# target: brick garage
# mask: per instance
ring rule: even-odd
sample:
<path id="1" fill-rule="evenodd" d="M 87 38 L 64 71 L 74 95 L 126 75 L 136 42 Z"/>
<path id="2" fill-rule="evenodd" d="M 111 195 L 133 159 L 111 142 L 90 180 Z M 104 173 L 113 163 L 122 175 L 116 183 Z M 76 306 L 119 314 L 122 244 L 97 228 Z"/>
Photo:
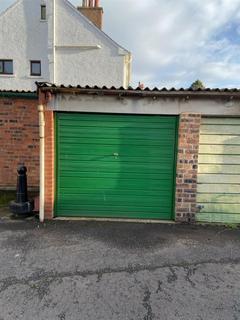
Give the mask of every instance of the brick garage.
<path id="1" fill-rule="evenodd" d="M 184 100 L 185 92 L 180 92 L 176 91 L 172 92 L 145 92 L 141 90 L 135 91 L 122 90 L 71 88 L 72 89 L 54 87 L 50 88 L 47 87 L 42 90 L 42 95 L 51 96 L 51 104 L 45 103 L 45 158 L 45 218 L 49 219 L 55 217 L 56 198 L 54 199 L 56 179 L 54 166 L 56 154 L 54 152 L 54 130 L 54 123 L 53 118 L 59 111 L 70 112 L 84 112 L 118 114 L 130 114 L 167 116 L 174 116 L 178 118 L 178 123 L 177 148 L 173 146 L 176 151 L 176 164 L 175 162 L 176 173 L 174 177 L 174 192 L 173 219 L 178 222 L 194 222 L 197 209 L 196 204 L 197 179 L 198 159 L 199 132 L 201 121 L 201 113 L 192 110 L 196 106 L 196 110 L 198 109 L 197 105 L 199 101 L 194 101 Z M 178 106 L 182 104 L 182 109 Z M 187 111 L 191 108 L 191 112 Z"/>
<path id="2" fill-rule="evenodd" d="M 107 148 L 107 152 L 103 154 L 92 148 L 87 153 L 81 153 L 88 138 L 92 146 L 101 143 L 101 147 L 105 147 L 102 141 L 105 137 L 101 137 L 102 129 L 98 124 L 102 123 L 102 128 L 109 127 L 117 129 L 105 139 L 112 139 L 116 132 L 120 134 L 119 127 L 113 123 L 121 121 L 117 116 L 130 115 L 145 116 L 174 117 L 178 120 L 178 128 L 175 143 L 168 144 L 175 150 L 175 158 L 174 183 L 172 187 L 174 202 L 172 220 L 179 222 L 192 223 L 196 221 L 200 209 L 197 200 L 199 184 L 199 157 L 206 159 L 199 150 L 199 139 L 201 130 L 207 130 L 202 127 L 203 118 L 219 119 L 228 118 L 233 122 L 232 118 L 240 119 L 239 101 L 240 97 L 240 90 L 229 89 L 221 90 L 187 90 L 147 89 L 143 90 L 104 88 L 59 87 L 47 84 L 41 84 L 39 88 L 42 94 L 49 102 L 44 102 L 46 128 L 45 129 L 45 218 L 50 219 L 57 216 L 71 216 L 74 206 L 79 208 L 75 214 L 79 216 L 84 216 L 86 207 L 90 211 L 92 203 L 90 198 L 84 198 L 88 188 L 93 191 L 92 184 L 89 188 L 89 183 L 84 172 L 93 172 L 89 167 L 83 168 L 82 163 L 94 162 L 92 168 L 97 168 L 97 173 L 102 171 L 97 161 L 116 154 Z M 113 115 L 112 123 L 103 123 L 98 115 Z M 120 149 L 119 154 L 123 153 L 122 163 L 131 161 L 125 158 L 130 156 L 125 149 Z M 103 201 L 101 195 L 106 183 L 102 179 L 103 185 L 94 196 Z M 155 190 L 159 185 L 149 185 L 150 178 L 146 181 L 146 189 L 140 190 Z M 92 125 L 93 115 L 97 118 L 97 123 L 92 132 L 87 131 Z M 81 195 L 83 202 L 90 203 L 90 207 L 84 206 L 76 195 Z M 149 157 L 154 153 L 155 149 L 145 150 Z M 74 179 L 70 181 L 67 172 L 75 170 L 71 175 Z M 121 179 L 121 175 L 114 180 L 115 187 Z M 150 162 L 146 162 L 147 166 L 141 170 L 146 173 Z M 79 149 L 72 149 L 71 145 L 79 144 Z M 157 176 L 160 169 L 153 165 Z M 166 179 L 154 178 L 160 183 Z M 101 141 L 90 140 L 90 137 L 95 137 Z M 54 142 L 54 130 L 58 139 Z M 83 186 L 83 189 L 76 189 L 75 186 Z M 83 181 L 88 184 L 85 191 Z M 60 207 L 66 211 L 55 211 Z M 150 127 L 146 125 L 142 131 L 143 135 L 145 129 Z M 66 190 L 61 195 L 58 190 Z M 53 120 L 56 116 L 56 128 Z M 58 182 L 59 177 L 62 184 L 59 186 Z M 108 192 L 108 186 L 105 193 L 111 197 Z M 103 173 L 108 174 L 106 167 Z M 91 211 L 89 216 L 95 217 Z M 210 130 L 210 135 L 216 132 Z M 121 143 L 126 145 L 126 139 Z M 155 145 L 150 139 L 150 145 Z M 57 147 L 54 153 L 54 143 Z M 137 141 L 141 138 L 134 136 Z M 145 138 L 149 132 L 145 131 Z M 161 149 L 163 154 L 167 150 Z M 89 158 L 86 162 L 85 155 Z M 63 164 L 62 159 L 67 159 Z M 76 166 L 77 161 L 81 166 Z M 70 188 L 75 188 L 73 193 Z M 71 201 L 76 204 L 71 206 Z M 81 123 L 87 120 L 87 124 Z M 78 158 L 78 154 L 84 156 Z M 58 175 L 59 171 L 64 175 Z M 92 175 L 90 179 L 96 179 Z M 162 204 L 165 198 L 161 198 Z M 124 200 L 128 199 L 129 193 Z M 59 152 L 61 146 L 62 153 Z M 146 163 L 141 160 L 141 164 Z"/>
<path id="3" fill-rule="evenodd" d="M 195 114 L 189 113 L 182 113 L 179 118 L 178 146 L 177 153 L 176 176 L 176 190 L 175 221 L 178 222 L 184 222 L 191 223 L 195 222 L 195 216 L 197 212 L 197 208 L 196 204 L 197 198 L 197 183 L 198 161 L 199 140 L 199 136 L 201 120 L 201 115 L 196 113 Z M 54 113 L 46 108 L 45 113 L 45 123 L 46 127 L 45 132 L 45 210 L 45 219 L 51 219 L 54 217 L 54 204 L 55 182 L 54 156 L 55 158 L 54 149 Z"/>
<path id="4" fill-rule="evenodd" d="M 38 110 L 37 108 L 38 102 L 36 94 L 32 93 L 14 93 L 0 92 L 0 143 L 1 147 L 0 168 L 0 190 L 11 190 L 16 188 L 16 170 L 19 165 L 25 165 L 28 169 L 28 184 L 31 189 L 39 189 L 39 135 L 38 114 Z"/>

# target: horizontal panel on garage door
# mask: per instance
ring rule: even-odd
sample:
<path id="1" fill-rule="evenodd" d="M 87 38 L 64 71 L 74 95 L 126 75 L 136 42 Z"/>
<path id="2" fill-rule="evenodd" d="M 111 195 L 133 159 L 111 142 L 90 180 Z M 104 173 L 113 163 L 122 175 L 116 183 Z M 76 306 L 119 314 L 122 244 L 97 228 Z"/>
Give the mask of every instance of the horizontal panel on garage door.
<path id="1" fill-rule="evenodd" d="M 159 116 L 113 115 L 67 113 L 58 113 L 56 125 L 57 147 L 57 191 L 55 212 L 56 216 L 102 217 L 121 218 L 164 219 L 169 220 L 173 218 L 175 171 L 176 162 L 175 157 L 176 149 L 177 117 Z"/>
<path id="2" fill-rule="evenodd" d="M 197 221 L 211 222 L 240 223 L 240 140 L 240 118 L 210 118 L 202 120 L 200 135 L 199 158 L 198 181 L 198 189 L 197 200 L 200 211 L 197 215 Z"/>

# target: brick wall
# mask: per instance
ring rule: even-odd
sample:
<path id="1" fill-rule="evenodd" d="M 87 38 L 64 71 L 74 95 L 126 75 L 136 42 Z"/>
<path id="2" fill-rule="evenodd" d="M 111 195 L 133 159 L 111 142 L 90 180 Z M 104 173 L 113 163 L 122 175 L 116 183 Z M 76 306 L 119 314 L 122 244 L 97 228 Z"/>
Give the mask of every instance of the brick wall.
<path id="1" fill-rule="evenodd" d="M 55 163 L 54 158 L 55 157 L 54 152 L 54 113 L 51 111 L 45 111 L 45 219 L 53 219 L 54 209 L 54 161 Z"/>
<path id="2" fill-rule="evenodd" d="M 184 113 L 180 115 L 178 149 L 177 166 L 176 189 L 176 221 L 181 222 L 195 222 L 196 208 L 197 182 L 198 162 L 199 138 L 201 119 L 201 114 Z"/>
<path id="3" fill-rule="evenodd" d="M 0 189 L 16 189 L 16 181 L 17 175 L 16 170 L 19 165 L 26 165 L 28 169 L 28 183 L 29 187 L 34 189 L 39 187 L 39 137 L 38 114 L 37 106 L 38 104 L 38 99 L 14 98 L 0 98 Z"/>
<path id="4" fill-rule="evenodd" d="M 99 7 L 78 7 L 78 10 L 92 22 L 100 29 L 102 29 L 103 21 L 103 8 Z"/>

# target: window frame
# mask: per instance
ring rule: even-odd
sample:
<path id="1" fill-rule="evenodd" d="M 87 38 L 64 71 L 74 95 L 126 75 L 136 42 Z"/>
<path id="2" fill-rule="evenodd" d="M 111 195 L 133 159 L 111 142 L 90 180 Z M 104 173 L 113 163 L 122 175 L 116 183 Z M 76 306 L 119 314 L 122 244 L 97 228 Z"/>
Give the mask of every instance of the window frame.
<path id="1" fill-rule="evenodd" d="M 41 21 L 46 21 L 47 19 L 47 6 L 44 4 L 42 4 L 41 7 L 40 15 Z"/>
<path id="2" fill-rule="evenodd" d="M 14 73 L 13 64 L 13 60 L 11 59 L 0 59 L 0 63 L 2 63 L 2 67 L 3 71 L 1 72 L 0 70 L 0 75 L 13 75 Z M 11 62 L 12 64 L 12 72 L 6 72 L 5 69 L 5 63 L 7 62 Z"/>
<path id="3" fill-rule="evenodd" d="M 41 60 L 30 60 L 30 76 L 38 77 L 41 76 L 42 72 L 41 71 Z M 38 63 L 40 67 L 40 73 L 34 73 L 33 70 L 33 64 L 37 64 Z"/>

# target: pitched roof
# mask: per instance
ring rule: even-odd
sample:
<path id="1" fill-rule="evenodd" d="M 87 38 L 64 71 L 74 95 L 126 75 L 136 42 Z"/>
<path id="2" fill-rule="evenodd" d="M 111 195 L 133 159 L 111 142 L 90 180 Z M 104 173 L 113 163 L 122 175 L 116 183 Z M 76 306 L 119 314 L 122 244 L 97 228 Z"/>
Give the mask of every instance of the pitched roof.
<path id="1" fill-rule="evenodd" d="M 99 33 L 103 36 L 109 41 L 116 47 L 121 49 L 127 53 L 125 54 L 131 54 L 129 50 L 125 49 L 124 47 L 120 45 L 110 37 L 102 30 L 100 29 L 91 21 L 84 15 L 68 0 L 64 0 L 68 6 L 72 8 L 72 10 L 80 16 L 90 25 L 95 29 L 95 31 Z"/>
<path id="2" fill-rule="evenodd" d="M 127 54 L 131 54 L 131 52 L 120 45 L 110 37 L 103 31 L 101 30 L 96 26 L 85 16 L 68 0 L 64 0 L 67 5 L 77 14 L 87 23 L 93 28 L 95 29 L 95 31 L 99 33 L 103 36 L 109 41 L 116 47 L 121 49 L 122 50 Z M 1 13 L 0 12 L 0 17 L 5 15 L 8 11 L 12 9 L 22 1 L 23 0 L 16 0 L 14 3 Z"/>
<path id="3" fill-rule="evenodd" d="M 22 0 L 16 0 L 13 4 L 8 7 L 0 13 L 0 18 L 3 16 L 9 11 L 19 4 Z"/>

